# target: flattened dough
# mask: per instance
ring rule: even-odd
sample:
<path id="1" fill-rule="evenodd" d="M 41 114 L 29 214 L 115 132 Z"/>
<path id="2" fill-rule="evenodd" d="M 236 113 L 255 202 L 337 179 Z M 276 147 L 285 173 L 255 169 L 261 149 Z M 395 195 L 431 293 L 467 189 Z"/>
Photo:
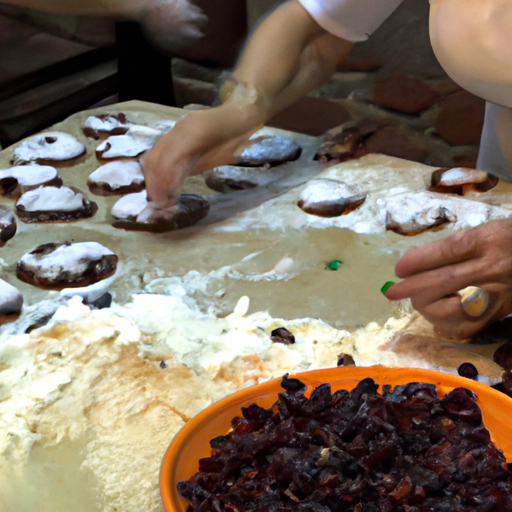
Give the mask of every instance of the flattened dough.
<path id="1" fill-rule="evenodd" d="M 38 163 L 42 165 L 71 162 L 85 153 L 85 146 L 74 137 L 66 133 L 54 131 L 38 134 L 23 141 L 14 149 L 11 162 L 14 165 L 22 165 L 32 163 Z"/>
<path id="2" fill-rule="evenodd" d="M 96 203 L 89 200 L 86 195 L 77 189 L 66 187 L 41 187 L 37 189 L 28 191 L 20 197 L 16 204 L 16 211 L 18 216 L 22 221 L 27 223 L 40 222 L 67 222 L 90 218 L 96 213 L 98 208 Z"/>
<path id="3" fill-rule="evenodd" d="M 118 258 L 113 252 L 97 242 L 77 242 L 60 244 L 50 243 L 44 244 L 23 255 L 17 263 L 16 275 L 19 279 L 32 285 L 45 288 L 58 289 L 87 286 L 112 276 L 116 272 Z"/>
<path id="4" fill-rule="evenodd" d="M 131 160 L 117 160 L 108 163 L 100 167 L 89 176 L 87 183 L 90 191 L 94 194 L 102 196 L 118 195 L 122 195 L 139 192 L 145 188 L 145 179 L 139 162 Z"/>
<path id="5" fill-rule="evenodd" d="M 256 167 L 265 165 L 270 166 L 278 165 L 288 161 L 293 161 L 299 158 L 302 151 L 301 147 L 293 138 L 285 136 L 271 136 L 269 137 L 263 137 L 255 139 L 242 152 L 237 163 L 239 166 Z"/>
<path id="6" fill-rule="evenodd" d="M 112 226 L 122 229 L 138 231 L 165 232 L 190 227 L 198 222 L 208 214 L 210 206 L 208 201 L 203 197 L 191 194 L 182 194 L 180 203 L 169 208 L 163 208 L 147 200 L 147 193 L 143 191 L 135 194 L 130 194 L 121 198 L 113 207 L 111 213 L 115 220 Z"/>

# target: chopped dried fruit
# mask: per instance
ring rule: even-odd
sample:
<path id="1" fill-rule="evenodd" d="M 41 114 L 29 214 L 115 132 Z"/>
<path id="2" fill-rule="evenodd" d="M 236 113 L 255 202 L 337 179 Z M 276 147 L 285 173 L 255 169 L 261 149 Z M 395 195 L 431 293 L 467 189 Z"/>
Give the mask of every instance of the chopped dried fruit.
<path id="1" fill-rule="evenodd" d="M 337 366 L 355 366 L 355 362 L 352 356 L 347 354 L 339 354 L 338 359 Z"/>
<path id="2" fill-rule="evenodd" d="M 378 387 L 372 379 L 363 379 L 352 392 L 342 390 L 332 393 L 329 384 L 323 384 L 313 390 L 309 398 L 305 397 L 306 385 L 285 375 L 282 382 L 284 390 L 272 408 L 264 409 L 255 404 L 242 409 L 242 416 L 232 419 L 232 431 L 211 441 L 212 455 L 199 461 L 199 471 L 190 480 L 178 482 L 177 491 L 190 505 L 189 510 L 199 512 L 275 512 L 294 511 L 309 512 L 512 512 L 512 474 L 507 470 L 503 454 L 492 443 L 473 393 L 463 388 L 457 388 L 440 400 L 434 385 L 414 383 L 394 387 L 384 386 L 382 395 L 377 392 Z"/>
<path id="3" fill-rule="evenodd" d="M 509 396 L 512 397 L 512 369 L 508 369 L 503 372 L 502 376 L 503 392 Z"/>
<path id="4" fill-rule="evenodd" d="M 498 348 L 494 354 L 493 358 L 496 363 L 501 366 L 506 370 L 512 369 L 512 343 L 509 342 L 502 345 Z"/>
<path id="5" fill-rule="evenodd" d="M 474 380 L 477 380 L 478 376 L 478 371 L 476 367 L 471 363 L 467 362 L 460 365 L 458 369 L 458 373 L 460 376 Z"/>
<path id="6" fill-rule="evenodd" d="M 295 344 L 295 338 L 293 334 L 284 327 L 280 327 L 275 329 L 271 333 L 271 340 L 275 343 L 281 343 L 286 345 Z"/>
<path id="7" fill-rule="evenodd" d="M 382 294 L 385 294 L 392 286 L 396 284 L 396 283 L 392 281 L 388 281 L 382 286 L 380 291 L 381 291 Z"/>

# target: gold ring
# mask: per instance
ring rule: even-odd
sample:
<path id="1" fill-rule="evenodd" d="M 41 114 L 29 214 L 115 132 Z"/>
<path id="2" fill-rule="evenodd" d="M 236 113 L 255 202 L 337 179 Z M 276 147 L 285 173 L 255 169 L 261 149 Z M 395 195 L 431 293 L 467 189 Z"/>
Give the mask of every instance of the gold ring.
<path id="1" fill-rule="evenodd" d="M 469 316 L 473 318 L 478 318 L 484 314 L 489 304 L 489 294 L 484 290 L 478 287 L 470 286 L 458 292 L 461 298 L 461 306 L 463 311 Z"/>

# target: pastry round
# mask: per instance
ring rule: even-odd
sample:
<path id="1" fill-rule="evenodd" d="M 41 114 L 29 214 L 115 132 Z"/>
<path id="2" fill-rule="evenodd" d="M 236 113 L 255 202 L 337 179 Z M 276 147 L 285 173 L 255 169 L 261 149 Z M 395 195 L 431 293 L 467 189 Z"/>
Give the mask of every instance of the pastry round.
<path id="1" fill-rule="evenodd" d="M 15 165 L 21 165 L 35 162 L 41 164 L 67 163 L 77 158 L 85 153 L 85 146 L 74 137 L 66 133 L 60 132 L 45 132 L 26 139 L 20 143 L 18 147 L 13 150 L 11 163 Z"/>
<path id="2" fill-rule="evenodd" d="M 97 147 L 96 152 L 97 159 L 102 163 L 106 163 L 110 160 L 128 158 L 135 158 L 153 147 L 153 146 L 163 133 L 158 130 L 144 126 L 134 125 L 123 135 L 118 135 L 110 136 Z"/>
<path id="3" fill-rule="evenodd" d="M 206 199 L 200 196 L 189 194 L 182 194 L 179 204 L 168 207 L 162 207 L 155 203 L 147 201 L 147 193 L 143 191 L 135 194 L 130 194 L 121 198 L 113 207 L 111 213 L 115 220 L 113 227 L 129 230 L 156 232 L 164 232 L 186 228 L 195 224 L 208 215 L 210 205 Z"/>
<path id="4" fill-rule="evenodd" d="M 108 163 L 100 167 L 89 176 L 87 183 L 90 191 L 95 194 L 100 196 L 123 195 L 138 192 L 144 189 L 145 185 L 144 175 L 139 162 L 131 160 L 117 160 Z"/>
<path id="5" fill-rule="evenodd" d="M 206 185 L 213 190 L 220 192 L 229 192 L 248 189 L 266 185 L 273 181 L 274 175 L 265 167 L 260 168 L 235 166 L 231 165 L 223 165 L 207 171 L 204 175 Z"/>
<path id="6" fill-rule="evenodd" d="M 500 182 L 498 178 L 484 171 L 468 168 L 441 168 L 436 170 L 432 173 L 430 191 L 442 193 L 452 193 L 460 195 L 464 195 L 468 192 L 474 191 L 479 192 L 485 192 L 495 187 Z"/>
<path id="7" fill-rule="evenodd" d="M 134 124 L 128 121 L 125 114 L 121 113 L 111 114 L 107 113 L 102 115 L 88 117 L 82 127 L 83 134 L 97 140 L 110 135 L 120 135 L 126 133 L 132 124 Z"/>
<path id="8" fill-rule="evenodd" d="M 44 244 L 23 255 L 17 263 L 16 275 L 19 279 L 32 285 L 45 288 L 58 289 L 87 286 L 112 276 L 116 272 L 118 258 L 113 252 L 97 242 L 81 242 L 60 244 L 50 243 Z"/>
<path id="9" fill-rule="evenodd" d="M 41 187 L 37 189 L 28 191 L 19 198 L 16 204 L 16 212 L 19 218 L 24 222 L 28 223 L 39 222 L 43 223 L 52 222 L 65 222 L 79 220 L 92 217 L 97 212 L 97 203 L 89 201 L 86 195 L 77 189 L 66 187 Z"/>
<path id="10" fill-rule="evenodd" d="M 20 313 L 22 308 L 23 302 L 23 297 L 19 291 L 14 287 L 8 283 L 1 279 L 0 280 L 0 317 L 4 315 L 16 315 Z"/>
<path id="11" fill-rule="evenodd" d="M 268 137 L 263 137 L 255 139 L 241 153 L 237 164 L 241 166 L 256 167 L 265 165 L 272 166 L 286 162 L 295 160 L 299 158 L 302 151 L 301 147 L 293 138 L 285 136 L 272 136 Z"/>
<path id="12" fill-rule="evenodd" d="M 419 193 L 417 194 L 412 194 L 406 197 L 400 196 L 395 197 L 388 200 L 386 215 L 386 229 L 390 230 L 402 235 L 411 236 L 419 234 L 427 230 L 443 225 L 443 224 L 457 221 L 457 215 L 443 201 L 425 193 Z"/>
<path id="13" fill-rule="evenodd" d="M 17 166 L 6 169 L 0 170 L 0 194 L 9 198 L 18 199 L 24 193 L 40 186 L 53 186 L 60 187 L 62 184 L 62 179 L 59 177 L 57 169 L 51 166 L 40 165 L 36 164 L 28 164 L 30 165 Z"/>
<path id="14" fill-rule="evenodd" d="M 317 179 L 309 182 L 301 194 L 297 204 L 306 213 L 323 217 L 335 217 L 350 213 L 356 209 L 364 203 L 366 196 L 343 182 L 329 179 Z"/>
<path id="15" fill-rule="evenodd" d="M 0 247 L 2 247 L 16 234 L 17 228 L 16 220 L 13 212 L 4 206 L 0 206 Z"/>

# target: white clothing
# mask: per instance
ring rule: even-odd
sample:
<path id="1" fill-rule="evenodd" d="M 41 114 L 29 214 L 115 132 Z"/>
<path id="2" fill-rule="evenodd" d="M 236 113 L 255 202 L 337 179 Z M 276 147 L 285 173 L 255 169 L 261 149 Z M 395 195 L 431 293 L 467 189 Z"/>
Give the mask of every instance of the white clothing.
<path id="1" fill-rule="evenodd" d="M 512 181 L 512 109 L 487 102 L 486 107 L 484 126 L 481 138 L 479 155 L 478 156 L 477 168 L 487 171 L 508 181 Z"/>
<path id="2" fill-rule="evenodd" d="M 404 0 L 298 0 L 322 28 L 336 36 L 354 42 L 365 41 Z"/>
<path id="3" fill-rule="evenodd" d="M 466 90 L 486 100 L 505 107 L 512 107 L 512 0 L 431 0 L 429 25 L 431 43 L 438 60 L 453 80 Z"/>
<path id="4" fill-rule="evenodd" d="M 434 51 L 440 63 L 451 78 L 467 90 L 487 100 L 486 113 L 478 162 L 478 168 L 512 181 L 512 42 L 512 0 L 430 0 L 431 5 L 430 24 L 430 35 Z M 298 0 L 323 29 L 339 37 L 354 42 L 365 41 L 403 1 L 401 0 Z"/>

